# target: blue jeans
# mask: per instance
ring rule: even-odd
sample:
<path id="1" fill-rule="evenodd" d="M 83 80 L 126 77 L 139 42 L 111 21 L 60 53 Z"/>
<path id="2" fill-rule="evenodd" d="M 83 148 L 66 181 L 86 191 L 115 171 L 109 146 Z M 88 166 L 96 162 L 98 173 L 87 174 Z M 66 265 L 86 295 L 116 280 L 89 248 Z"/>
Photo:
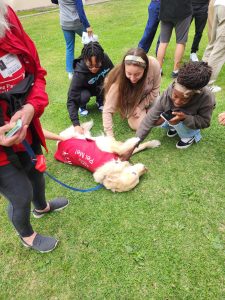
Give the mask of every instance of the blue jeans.
<path id="1" fill-rule="evenodd" d="M 80 36 L 82 36 L 82 32 L 85 31 L 82 24 L 75 30 L 63 30 L 63 32 L 66 44 L 66 71 L 69 72 L 73 72 L 73 62 L 74 58 L 75 40 L 75 35 L 77 34 Z"/>
<path id="2" fill-rule="evenodd" d="M 147 54 L 151 46 L 158 27 L 159 21 L 160 1 L 158 1 L 152 0 L 149 5 L 148 8 L 148 19 L 143 36 L 138 45 L 138 47 L 143 49 Z M 156 48 L 156 52 L 157 54 L 157 50 Z"/>
<path id="3" fill-rule="evenodd" d="M 193 137 L 195 138 L 195 142 L 199 142 L 202 137 L 200 131 L 200 129 L 191 129 L 185 126 L 183 122 L 181 122 L 176 125 L 170 125 L 166 120 L 161 126 L 161 127 L 166 129 L 173 128 L 177 131 L 178 135 L 181 139 L 184 138 L 189 138 Z"/>

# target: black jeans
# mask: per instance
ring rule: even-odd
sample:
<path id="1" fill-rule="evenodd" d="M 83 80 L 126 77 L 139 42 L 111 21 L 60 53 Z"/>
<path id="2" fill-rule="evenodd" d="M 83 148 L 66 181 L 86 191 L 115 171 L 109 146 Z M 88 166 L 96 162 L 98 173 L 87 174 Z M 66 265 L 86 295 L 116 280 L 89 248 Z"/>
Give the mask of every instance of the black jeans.
<path id="1" fill-rule="evenodd" d="M 86 90 L 82 90 L 81 92 L 81 96 L 80 100 L 81 102 L 80 107 L 82 108 L 86 108 L 86 106 L 92 96 L 96 96 L 96 102 L 100 105 L 98 106 L 102 106 L 103 104 L 103 96 L 102 92 L 96 89 L 95 91 Z"/>
<path id="2" fill-rule="evenodd" d="M 199 45 L 202 35 L 204 29 L 207 21 L 208 15 L 208 4 L 203 4 L 205 5 L 200 4 L 196 4 L 194 5 L 193 6 L 193 16 L 192 21 L 194 18 L 195 24 L 195 34 L 191 49 L 191 53 L 195 53 L 198 51 L 199 47 Z"/>
<path id="3" fill-rule="evenodd" d="M 22 169 L 20 169 L 11 164 L 6 165 L 0 167 L 0 193 L 9 201 L 8 212 L 9 217 L 19 235 L 23 237 L 27 237 L 33 234 L 34 232 L 30 223 L 30 219 L 31 201 L 32 201 L 36 209 L 43 210 L 47 205 L 45 198 L 45 182 L 44 175 L 35 169 L 30 159 L 29 155 L 25 152 L 20 152 L 18 156 L 22 166 Z"/>

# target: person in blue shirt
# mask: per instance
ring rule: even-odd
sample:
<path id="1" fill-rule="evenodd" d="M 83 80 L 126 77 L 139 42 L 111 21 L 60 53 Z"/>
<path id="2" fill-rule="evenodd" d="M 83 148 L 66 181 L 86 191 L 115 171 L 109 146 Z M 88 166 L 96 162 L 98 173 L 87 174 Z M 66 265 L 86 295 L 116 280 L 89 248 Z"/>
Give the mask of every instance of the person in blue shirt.
<path id="1" fill-rule="evenodd" d="M 71 80 L 73 75 L 73 65 L 75 46 L 75 38 L 76 34 L 82 37 L 82 32 L 86 31 L 89 36 L 93 35 L 93 31 L 87 19 L 84 9 L 83 5 L 82 0 L 58 0 L 60 12 L 60 24 L 62 28 L 66 44 L 66 70 L 68 74 L 69 79 Z"/>

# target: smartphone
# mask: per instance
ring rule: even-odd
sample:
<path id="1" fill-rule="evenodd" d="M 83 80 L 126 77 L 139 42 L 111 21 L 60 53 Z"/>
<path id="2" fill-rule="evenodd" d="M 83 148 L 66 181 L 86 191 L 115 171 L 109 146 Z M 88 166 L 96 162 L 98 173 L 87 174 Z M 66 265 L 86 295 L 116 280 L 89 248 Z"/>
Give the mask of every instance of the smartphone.
<path id="1" fill-rule="evenodd" d="M 175 117 L 175 115 L 171 113 L 174 112 L 172 110 L 168 110 L 168 111 L 161 113 L 160 115 L 164 120 L 169 122 L 171 119 Z"/>
<path id="2" fill-rule="evenodd" d="M 15 126 L 8 132 L 6 133 L 6 137 L 11 137 L 17 132 L 21 129 L 22 125 L 22 120 L 20 119 L 18 119 Z"/>

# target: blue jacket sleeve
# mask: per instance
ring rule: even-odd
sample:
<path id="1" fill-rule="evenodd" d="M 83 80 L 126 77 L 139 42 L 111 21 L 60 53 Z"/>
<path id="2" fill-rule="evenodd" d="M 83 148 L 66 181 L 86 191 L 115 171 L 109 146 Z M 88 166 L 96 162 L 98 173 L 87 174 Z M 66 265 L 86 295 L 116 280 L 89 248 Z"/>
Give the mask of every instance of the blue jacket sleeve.
<path id="1" fill-rule="evenodd" d="M 75 6 L 76 6 L 79 17 L 79 18 L 81 22 L 85 28 L 86 30 L 89 26 L 90 28 L 90 25 L 87 19 L 84 9 L 82 0 L 74 0 Z"/>

